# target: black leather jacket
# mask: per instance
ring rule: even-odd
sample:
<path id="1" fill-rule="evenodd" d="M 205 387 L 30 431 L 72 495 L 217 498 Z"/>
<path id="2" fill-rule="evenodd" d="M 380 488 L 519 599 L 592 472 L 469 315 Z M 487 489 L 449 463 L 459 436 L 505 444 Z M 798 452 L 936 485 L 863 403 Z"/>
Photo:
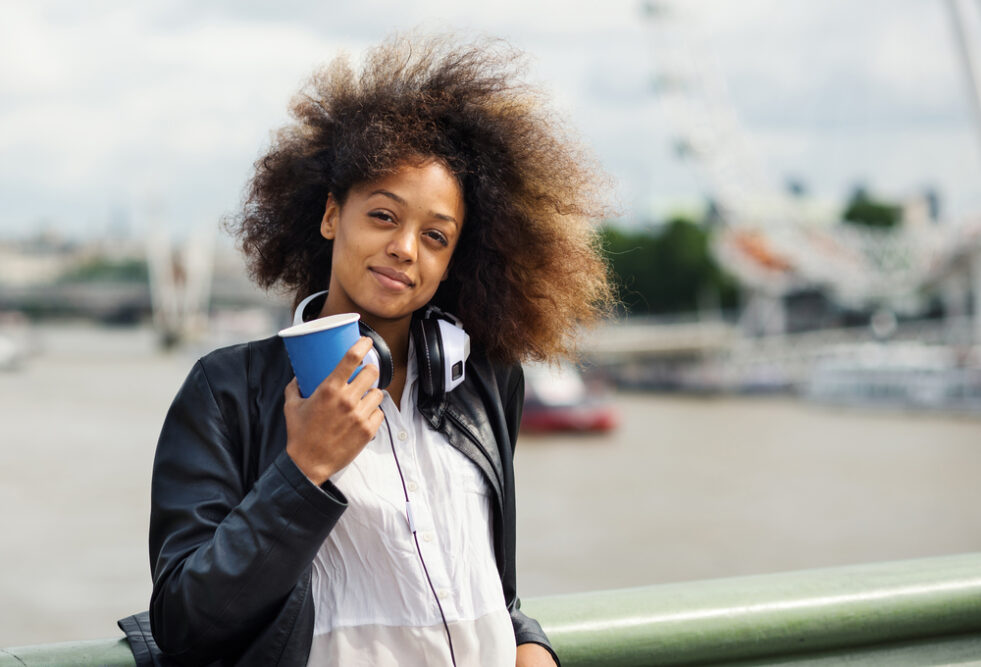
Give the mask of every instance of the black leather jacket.
<path id="1" fill-rule="evenodd" d="M 284 388 L 293 375 L 282 341 L 275 337 L 213 351 L 194 366 L 168 412 L 158 443 L 153 470 L 149 557 L 154 581 L 150 607 L 150 623 L 157 646 L 172 660 L 182 664 L 305 665 L 312 639 L 314 608 L 310 585 L 311 564 L 318 549 L 346 507 L 344 495 L 329 481 L 319 488 L 310 483 L 285 452 Z M 521 612 L 515 588 L 515 515 L 512 458 L 522 410 L 524 383 L 521 367 L 499 368 L 475 350 L 467 364 L 466 381 L 443 399 L 418 402 L 425 419 L 483 471 L 495 498 L 494 543 L 497 564 L 517 643 L 534 642 L 553 650 L 539 624 Z"/>

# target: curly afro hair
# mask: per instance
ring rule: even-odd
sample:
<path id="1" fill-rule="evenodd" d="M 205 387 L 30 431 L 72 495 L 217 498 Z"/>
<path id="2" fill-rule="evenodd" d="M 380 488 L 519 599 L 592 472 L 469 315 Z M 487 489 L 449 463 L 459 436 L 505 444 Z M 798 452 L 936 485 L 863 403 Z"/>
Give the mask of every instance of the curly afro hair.
<path id="1" fill-rule="evenodd" d="M 294 304 L 307 294 L 326 288 L 330 277 L 332 244 L 320 236 L 320 224 L 328 192 L 342 205 L 351 187 L 393 172 L 403 164 L 437 159 L 455 175 L 463 193 L 466 217 L 447 280 L 442 283 L 432 302 L 460 318 L 476 344 L 482 345 L 490 358 L 503 363 L 574 356 L 576 335 L 582 325 L 593 323 L 607 312 L 612 298 L 607 266 L 600 251 L 596 222 L 609 214 L 607 179 L 589 155 L 546 108 L 542 93 L 519 81 L 524 56 L 497 39 L 459 45 L 450 37 L 395 38 L 369 51 L 358 73 L 342 55 L 314 75 L 290 105 L 293 122 L 277 132 L 268 153 L 257 161 L 243 211 L 230 225 L 240 240 L 253 280 L 263 288 L 277 287 L 294 294 Z"/>

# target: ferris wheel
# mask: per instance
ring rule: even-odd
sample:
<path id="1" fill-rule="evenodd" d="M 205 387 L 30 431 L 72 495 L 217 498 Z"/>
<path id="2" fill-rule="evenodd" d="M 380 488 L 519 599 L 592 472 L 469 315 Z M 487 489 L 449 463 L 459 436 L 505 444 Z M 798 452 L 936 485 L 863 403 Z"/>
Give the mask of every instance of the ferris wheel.
<path id="1" fill-rule="evenodd" d="M 929 224 L 924 216 L 908 211 L 906 224 L 888 231 L 840 223 L 836 215 L 809 207 L 807 202 L 773 185 L 767 178 L 760 152 L 756 150 L 732 103 L 725 83 L 688 3 L 648 0 L 641 9 L 651 31 L 653 54 L 653 86 L 664 116 L 674 133 L 676 152 L 694 162 L 703 189 L 713 200 L 724 224 L 714 238 L 713 249 L 718 260 L 750 290 L 750 307 L 767 319 L 760 332 L 777 334 L 783 325 L 778 304 L 787 293 L 818 286 L 837 303 L 850 308 L 877 308 L 913 314 L 924 307 L 923 286 L 945 279 L 945 273 L 963 264 L 961 257 L 968 254 L 978 266 L 973 272 L 981 276 L 981 219 L 958 224 Z M 964 0 L 947 0 L 961 59 L 969 79 L 978 127 L 981 133 L 981 82 L 970 40 L 965 35 Z M 981 277 L 974 278 L 975 313 L 981 312 Z"/>

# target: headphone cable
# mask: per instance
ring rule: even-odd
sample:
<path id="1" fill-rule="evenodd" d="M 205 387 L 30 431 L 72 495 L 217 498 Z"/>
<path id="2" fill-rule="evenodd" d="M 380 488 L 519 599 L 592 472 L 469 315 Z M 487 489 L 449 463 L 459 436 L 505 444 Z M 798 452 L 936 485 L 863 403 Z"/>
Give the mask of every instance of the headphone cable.
<path id="1" fill-rule="evenodd" d="M 390 445 L 402 486 L 406 505 L 406 517 L 427 581 L 432 592 L 439 611 L 447 638 L 452 666 L 456 667 L 455 655 L 451 636 L 447 620 L 424 559 L 419 542 L 405 480 L 394 444 L 394 439 L 387 415 L 384 419 L 388 432 Z"/>

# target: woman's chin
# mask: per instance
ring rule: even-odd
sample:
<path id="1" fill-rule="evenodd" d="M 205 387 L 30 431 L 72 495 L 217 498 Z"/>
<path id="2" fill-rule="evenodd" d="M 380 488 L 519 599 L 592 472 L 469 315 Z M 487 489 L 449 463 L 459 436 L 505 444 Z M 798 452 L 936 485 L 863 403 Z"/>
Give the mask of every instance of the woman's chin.
<path id="1" fill-rule="evenodd" d="M 405 305 L 381 304 L 369 304 L 366 306 L 359 306 L 358 310 L 365 321 L 382 321 L 391 322 L 405 319 L 408 320 L 416 309 Z"/>
<path id="2" fill-rule="evenodd" d="M 411 318 L 412 314 L 427 304 L 432 297 L 430 294 L 430 298 L 423 301 L 417 298 L 410 300 L 402 298 L 395 299 L 382 297 L 378 298 L 366 299 L 355 304 L 363 318 L 391 321 Z"/>

